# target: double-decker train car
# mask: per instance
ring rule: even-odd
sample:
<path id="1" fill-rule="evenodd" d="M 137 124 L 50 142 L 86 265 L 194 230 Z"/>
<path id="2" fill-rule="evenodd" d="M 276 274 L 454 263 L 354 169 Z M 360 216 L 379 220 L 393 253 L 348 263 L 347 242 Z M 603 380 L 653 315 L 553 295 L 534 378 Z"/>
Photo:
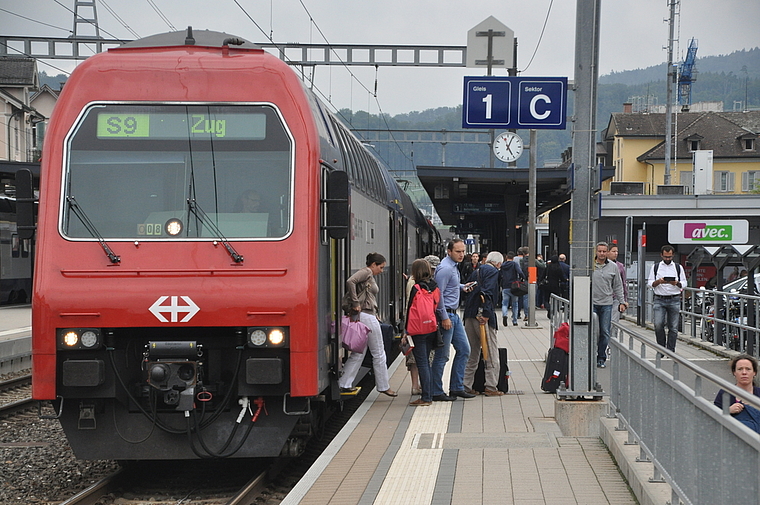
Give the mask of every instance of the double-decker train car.
<path id="1" fill-rule="evenodd" d="M 75 455 L 85 459 L 189 459 L 205 457 L 267 457 L 298 454 L 332 403 L 341 400 L 337 384 L 343 355 L 335 325 L 346 278 L 364 265 L 366 253 L 377 251 L 387 256 L 389 269 L 379 276 L 381 318 L 398 325 L 404 302 L 404 273 L 414 259 L 440 249 L 440 236 L 391 177 L 390 173 L 323 105 L 285 63 L 248 42 L 222 33 L 190 30 L 145 38 L 91 57 L 74 70 L 52 113 L 43 152 L 33 295 L 33 398 L 52 401 Z"/>

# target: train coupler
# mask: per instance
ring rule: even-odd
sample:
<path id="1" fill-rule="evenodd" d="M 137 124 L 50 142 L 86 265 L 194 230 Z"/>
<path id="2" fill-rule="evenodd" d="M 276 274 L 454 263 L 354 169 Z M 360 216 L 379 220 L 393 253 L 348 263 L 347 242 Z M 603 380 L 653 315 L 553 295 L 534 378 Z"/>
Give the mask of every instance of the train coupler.
<path id="1" fill-rule="evenodd" d="M 80 405 L 78 423 L 77 428 L 80 430 L 92 430 L 96 429 L 95 406 L 94 404 L 85 404 L 83 401 Z"/>

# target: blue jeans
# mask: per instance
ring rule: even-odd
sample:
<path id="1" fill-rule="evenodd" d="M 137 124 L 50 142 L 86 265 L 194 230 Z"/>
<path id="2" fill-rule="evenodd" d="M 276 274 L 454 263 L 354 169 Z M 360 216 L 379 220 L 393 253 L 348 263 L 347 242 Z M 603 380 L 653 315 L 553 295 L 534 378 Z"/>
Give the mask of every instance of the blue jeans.
<path id="1" fill-rule="evenodd" d="M 418 370 L 420 386 L 422 391 L 421 398 L 424 401 L 432 401 L 432 375 L 429 358 L 430 351 L 434 348 L 436 337 L 436 332 L 430 334 L 413 336 L 412 339 L 415 345 L 412 350 Z"/>
<path id="2" fill-rule="evenodd" d="M 612 305 L 599 305 L 593 304 L 593 311 L 598 315 L 599 331 L 597 358 L 597 364 L 605 362 L 607 358 L 606 353 L 610 338 Z"/>
<path id="3" fill-rule="evenodd" d="M 512 308 L 512 320 L 513 324 L 516 324 L 519 313 L 518 296 L 516 296 L 511 293 L 511 289 L 507 288 L 502 290 L 502 313 L 503 317 L 507 317 L 508 312 L 510 305 Z"/>
<path id="4" fill-rule="evenodd" d="M 677 339 L 681 301 L 680 297 L 666 298 L 661 298 L 655 295 L 653 305 L 653 321 L 657 343 L 674 352 Z M 667 323 L 667 340 L 665 329 Z"/>
<path id="5" fill-rule="evenodd" d="M 528 318 L 529 306 L 528 294 L 526 294 L 521 297 L 518 297 L 520 310 L 519 308 L 518 313 L 518 318 L 521 310 L 523 315 L 523 317 Z"/>
<path id="6" fill-rule="evenodd" d="M 432 396 L 437 396 L 445 394 L 442 382 L 442 378 L 445 365 L 449 358 L 450 350 L 452 344 L 456 353 L 452 364 L 449 385 L 449 391 L 461 391 L 465 388 L 463 384 L 465 369 L 470 353 L 470 346 L 460 317 L 456 314 L 448 313 L 452 326 L 448 331 L 442 328 L 443 346 L 435 350 L 432 366 Z"/>

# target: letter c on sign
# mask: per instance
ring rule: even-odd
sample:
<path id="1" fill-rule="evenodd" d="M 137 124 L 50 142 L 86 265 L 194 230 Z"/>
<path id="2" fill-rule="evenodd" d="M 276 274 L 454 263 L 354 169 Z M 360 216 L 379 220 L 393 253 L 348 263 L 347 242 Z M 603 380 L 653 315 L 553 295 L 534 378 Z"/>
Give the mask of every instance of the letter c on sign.
<path id="1" fill-rule="evenodd" d="M 536 110 L 536 101 L 541 100 L 548 104 L 551 103 L 551 99 L 547 95 L 543 94 L 537 94 L 531 99 L 530 106 L 530 112 L 532 116 L 536 119 L 541 120 L 547 118 L 550 114 L 549 110 L 544 111 L 544 112 L 539 114 Z"/>

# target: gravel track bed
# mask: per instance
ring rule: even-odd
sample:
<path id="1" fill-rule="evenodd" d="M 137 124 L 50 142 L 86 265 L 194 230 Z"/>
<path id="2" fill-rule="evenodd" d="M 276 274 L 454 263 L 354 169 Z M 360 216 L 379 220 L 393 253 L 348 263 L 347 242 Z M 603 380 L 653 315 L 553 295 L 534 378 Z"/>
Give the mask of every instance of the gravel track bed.
<path id="1" fill-rule="evenodd" d="M 39 419 L 37 409 L 0 420 L 0 489 L 0 505 L 27 504 L 57 504 L 117 470 L 120 466 L 114 461 L 89 461 L 76 459 L 66 440 L 59 422 L 55 420 Z M 257 504 L 274 505 L 279 504 L 335 436 L 373 388 L 373 380 L 364 381 L 361 396 L 345 402 L 343 410 L 335 413 L 325 427 L 321 437 L 312 439 L 308 445 L 305 454 L 289 465 L 271 482 L 261 498 L 256 500 Z M 30 373 L 26 370 L 12 374 L 0 375 L 0 380 Z M 53 409 L 48 405 L 43 410 L 43 414 L 54 415 Z"/>
<path id="2" fill-rule="evenodd" d="M 0 484 L 0 504 L 6 505 L 17 504 L 48 504 L 59 503 L 116 470 L 119 466 L 113 461 L 83 461 L 75 458 L 68 444 L 58 421 L 39 419 L 37 409 L 0 420 L 0 474 L 3 478 Z M 12 377 L 28 374 L 29 369 L 15 374 L 1 375 L 0 379 L 8 379 Z M 48 407 L 42 410 L 44 414 L 54 414 L 52 408 Z"/>

